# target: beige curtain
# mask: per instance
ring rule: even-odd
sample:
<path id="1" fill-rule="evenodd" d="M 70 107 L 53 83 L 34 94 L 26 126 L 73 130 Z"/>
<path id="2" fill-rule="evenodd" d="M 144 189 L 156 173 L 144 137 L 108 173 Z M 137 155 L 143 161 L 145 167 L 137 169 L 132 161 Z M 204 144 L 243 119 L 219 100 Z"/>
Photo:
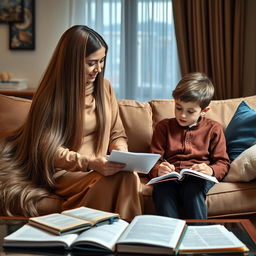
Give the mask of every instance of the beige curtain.
<path id="1" fill-rule="evenodd" d="M 244 33 L 245 5 L 246 1 L 242 0 L 173 0 L 173 7 L 176 35 L 182 75 L 191 72 L 197 71 L 206 73 L 212 80 L 216 88 L 215 99 L 222 99 L 233 98 L 242 96 L 242 91 L 244 40 Z"/>

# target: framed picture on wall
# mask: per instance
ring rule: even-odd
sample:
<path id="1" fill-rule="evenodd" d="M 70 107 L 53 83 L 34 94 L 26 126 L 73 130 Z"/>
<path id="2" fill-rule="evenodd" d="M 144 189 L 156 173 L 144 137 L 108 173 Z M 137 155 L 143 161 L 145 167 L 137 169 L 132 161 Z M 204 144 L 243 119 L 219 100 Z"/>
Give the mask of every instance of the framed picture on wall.
<path id="1" fill-rule="evenodd" d="M 14 50 L 34 50 L 35 48 L 35 0 L 23 0 L 24 2 L 24 21 L 22 22 L 14 23 L 10 23 L 9 26 L 9 49 Z"/>
<path id="2" fill-rule="evenodd" d="M 2 1 L 2 0 L 0 2 L 0 23 L 17 22 L 23 22 L 24 18 L 23 0 L 6 0 Z"/>

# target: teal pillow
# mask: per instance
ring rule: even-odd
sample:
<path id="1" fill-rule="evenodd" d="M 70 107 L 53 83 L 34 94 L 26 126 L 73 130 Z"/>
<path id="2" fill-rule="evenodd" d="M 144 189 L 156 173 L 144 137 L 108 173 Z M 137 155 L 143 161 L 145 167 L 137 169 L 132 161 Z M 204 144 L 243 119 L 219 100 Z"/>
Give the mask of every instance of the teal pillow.
<path id="1" fill-rule="evenodd" d="M 245 150 L 252 146 L 252 145 L 256 144 L 256 111 L 249 106 L 245 101 L 242 101 L 238 107 L 235 113 L 227 127 L 225 133 L 226 140 L 227 146 L 227 151 L 231 161 L 232 161 Z"/>

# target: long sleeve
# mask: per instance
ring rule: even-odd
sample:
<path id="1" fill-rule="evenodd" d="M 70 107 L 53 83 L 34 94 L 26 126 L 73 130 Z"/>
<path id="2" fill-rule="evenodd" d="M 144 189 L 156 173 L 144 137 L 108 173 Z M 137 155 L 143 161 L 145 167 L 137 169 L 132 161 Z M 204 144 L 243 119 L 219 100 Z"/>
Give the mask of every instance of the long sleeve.
<path id="1" fill-rule="evenodd" d="M 209 165 L 213 170 L 214 172 L 214 176 L 219 180 L 223 178 L 228 171 L 229 169 L 230 162 L 228 156 L 226 152 L 226 142 L 224 134 L 222 127 L 218 126 L 217 125 L 213 132 L 210 144 L 210 157 L 211 161 Z"/>
<path id="2" fill-rule="evenodd" d="M 63 169 L 69 171 L 85 171 L 87 170 L 89 158 L 84 155 L 78 154 L 80 153 L 75 152 L 63 147 L 59 147 L 57 150 L 54 161 L 55 168 L 58 169 Z"/>
<path id="3" fill-rule="evenodd" d="M 166 119 L 161 121 L 156 125 L 151 144 L 151 152 L 161 154 L 161 158 L 151 171 L 150 174 L 153 177 L 157 176 L 157 172 L 159 165 L 164 159 L 175 166 L 175 170 L 179 172 L 182 168 L 190 168 L 194 164 L 206 163 L 208 165 L 213 169 L 214 175 L 217 179 L 221 180 L 228 171 L 230 162 L 227 154 L 224 133 L 220 124 L 212 120 L 203 117 L 196 126 L 190 127 L 180 127 L 175 118 L 171 119 Z"/>
<path id="4" fill-rule="evenodd" d="M 104 81 L 105 97 L 105 102 L 106 116 L 105 129 L 102 146 L 101 153 L 96 157 L 95 150 L 96 137 L 95 135 L 96 123 L 97 123 L 96 119 L 95 110 L 96 109 L 95 100 L 92 94 L 86 96 L 87 101 L 84 120 L 85 118 L 84 129 L 85 127 L 84 135 L 81 147 L 77 152 L 72 151 L 67 148 L 59 147 L 57 151 L 55 156 L 55 160 L 54 164 L 57 170 L 78 171 L 87 171 L 88 165 L 89 160 L 98 157 L 106 155 L 108 151 L 110 151 L 114 149 L 118 150 L 127 151 L 127 139 L 121 119 L 119 115 L 119 110 L 117 101 L 113 90 L 109 82 L 106 80 Z"/>
<path id="5" fill-rule="evenodd" d="M 150 149 L 151 153 L 156 153 L 161 155 L 160 159 L 157 162 L 151 170 L 150 172 L 150 176 L 153 177 L 157 177 L 158 175 L 158 173 L 159 165 L 164 161 L 165 157 L 165 152 L 167 141 L 167 137 L 168 131 L 166 130 L 168 126 L 168 119 L 166 119 L 156 125 L 152 138 L 151 145 Z M 161 125 L 164 123 L 165 123 L 165 125 Z"/>

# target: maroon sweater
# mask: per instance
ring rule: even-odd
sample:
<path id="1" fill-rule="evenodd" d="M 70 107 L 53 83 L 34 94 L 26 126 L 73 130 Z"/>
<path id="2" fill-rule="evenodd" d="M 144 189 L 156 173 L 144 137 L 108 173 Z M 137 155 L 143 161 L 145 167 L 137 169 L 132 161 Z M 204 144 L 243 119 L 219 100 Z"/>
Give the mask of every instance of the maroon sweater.
<path id="1" fill-rule="evenodd" d="M 152 169 L 150 173 L 151 177 L 156 177 L 157 176 L 159 166 L 164 159 L 175 166 L 177 172 L 184 168 L 189 168 L 194 164 L 206 163 L 208 165 L 213 169 L 214 175 L 217 179 L 221 180 L 228 171 L 230 162 L 226 150 L 226 142 L 222 126 L 217 122 L 204 117 L 194 126 L 190 127 L 183 127 L 179 125 L 175 118 L 165 119 L 159 122 L 156 126 L 153 134 L 151 146 L 151 152 L 161 154 L 161 158 Z"/>

